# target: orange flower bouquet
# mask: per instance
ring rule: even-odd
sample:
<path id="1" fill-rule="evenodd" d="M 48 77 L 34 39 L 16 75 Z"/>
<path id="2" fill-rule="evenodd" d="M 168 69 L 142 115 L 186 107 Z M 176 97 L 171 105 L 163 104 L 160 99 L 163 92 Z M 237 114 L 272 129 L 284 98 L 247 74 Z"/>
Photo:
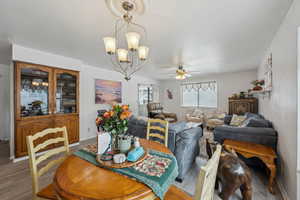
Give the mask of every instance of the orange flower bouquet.
<path id="1" fill-rule="evenodd" d="M 102 130 L 110 133 L 112 137 L 115 137 L 121 134 L 125 134 L 128 129 L 128 119 L 131 115 L 132 114 L 130 110 L 129 109 L 129 105 L 114 105 L 112 109 L 108 111 L 101 113 L 99 113 L 97 118 L 96 119 L 96 125 L 99 131 L 101 128 Z"/>

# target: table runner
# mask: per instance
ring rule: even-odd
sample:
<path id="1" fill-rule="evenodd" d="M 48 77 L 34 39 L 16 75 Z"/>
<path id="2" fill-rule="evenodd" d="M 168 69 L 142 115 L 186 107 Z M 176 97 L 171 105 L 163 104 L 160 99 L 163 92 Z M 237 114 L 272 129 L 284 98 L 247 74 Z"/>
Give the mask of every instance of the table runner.
<path id="1" fill-rule="evenodd" d="M 176 159 L 173 155 L 167 154 L 153 150 L 150 150 L 149 153 L 150 155 L 144 161 L 137 165 L 132 167 L 118 169 L 112 168 L 105 168 L 124 175 L 125 175 L 145 184 L 150 187 L 157 197 L 158 197 L 162 200 L 165 194 L 168 190 L 171 184 L 173 184 L 175 179 L 178 175 L 178 167 Z M 168 158 L 171 162 L 168 163 L 168 166 L 163 173 L 151 173 L 152 170 L 147 167 L 143 167 L 143 165 L 148 165 L 155 162 L 152 162 L 155 157 L 161 157 L 163 162 Z M 102 167 L 96 160 L 96 154 L 82 149 L 73 153 L 73 154 L 93 164 Z M 162 164 L 156 161 L 156 165 Z"/>

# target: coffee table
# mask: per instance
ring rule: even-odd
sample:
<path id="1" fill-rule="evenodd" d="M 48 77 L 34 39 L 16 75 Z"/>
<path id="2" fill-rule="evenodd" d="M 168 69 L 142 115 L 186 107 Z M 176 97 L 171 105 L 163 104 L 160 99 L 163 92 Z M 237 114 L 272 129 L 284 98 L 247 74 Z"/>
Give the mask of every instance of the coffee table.
<path id="1" fill-rule="evenodd" d="M 276 177 L 276 165 L 275 160 L 277 156 L 274 150 L 270 147 L 265 146 L 263 145 L 246 142 L 237 141 L 233 140 L 226 140 L 225 139 L 224 144 L 226 148 L 235 150 L 236 152 L 241 154 L 242 155 L 247 158 L 256 157 L 263 161 L 267 167 L 270 171 L 269 181 L 268 188 L 270 192 L 274 194 L 274 190 L 273 185 L 274 187 L 274 181 Z"/>

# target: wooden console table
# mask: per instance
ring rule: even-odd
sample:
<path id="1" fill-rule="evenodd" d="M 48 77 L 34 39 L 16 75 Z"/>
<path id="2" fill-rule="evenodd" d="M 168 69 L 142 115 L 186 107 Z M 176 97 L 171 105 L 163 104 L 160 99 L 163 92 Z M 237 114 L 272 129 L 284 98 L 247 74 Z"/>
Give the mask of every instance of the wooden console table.
<path id="1" fill-rule="evenodd" d="M 235 150 L 236 152 L 241 154 L 242 155 L 247 158 L 256 157 L 263 161 L 270 171 L 269 182 L 268 188 L 270 192 L 274 194 L 274 187 L 273 189 L 274 184 L 274 180 L 276 177 L 276 167 L 275 160 L 277 157 L 275 151 L 270 147 L 265 146 L 263 145 L 245 142 L 230 140 L 226 140 L 225 139 L 224 144 L 226 148 Z"/>

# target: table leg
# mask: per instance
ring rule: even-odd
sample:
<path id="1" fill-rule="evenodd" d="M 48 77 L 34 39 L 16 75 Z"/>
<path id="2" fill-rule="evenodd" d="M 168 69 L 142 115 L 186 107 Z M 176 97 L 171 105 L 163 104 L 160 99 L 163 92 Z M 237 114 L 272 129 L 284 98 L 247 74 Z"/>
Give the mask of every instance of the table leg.
<path id="1" fill-rule="evenodd" d="M 268 169 L 269 167 L 270 172 L 269 183 L 268 187 L 270 192 L 273 194 L 275 193 L 274 188 L 274 182 L 276 175 L 276 166 L 273 164 L 267 164 Z"/>

